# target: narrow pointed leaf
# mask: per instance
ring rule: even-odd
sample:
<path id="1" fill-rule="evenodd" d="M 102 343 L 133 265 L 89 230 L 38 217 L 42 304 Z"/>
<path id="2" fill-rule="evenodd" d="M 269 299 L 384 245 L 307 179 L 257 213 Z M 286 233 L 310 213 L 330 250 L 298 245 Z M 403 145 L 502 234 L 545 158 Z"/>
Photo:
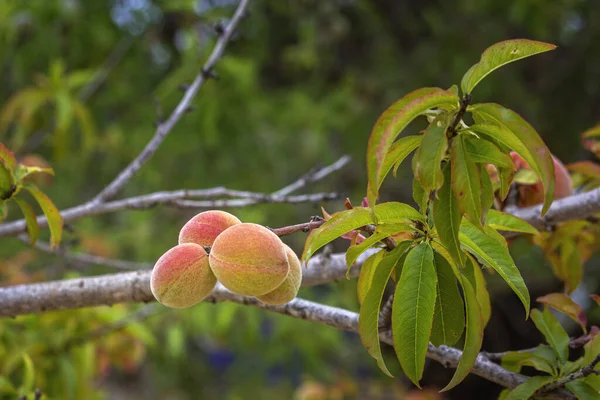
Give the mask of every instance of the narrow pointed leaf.
<path id="1" fill-rule="evenodd" d="M 508 195 L 515 174 L 514 169 L 510 168 L 498 168 L 498 176 L 500 181 L 499 196 L 501 200 L 505 200 Z"/>
<path id="2" fill-rule="evenodd" d="M 502 367 L 512 372 L 519 373 L 524 366 L 528 366 L 549 374 L 550 375 L 555 376 L 556 368 L 552 366 L 557 362 L 556 356 L 553 350 L 549 347 L 544 345 L 540 345 L 537 350 L 541 348 L 550 353 L 555 357 L 541 357 L 533 352 L 529 352 L 511 351 L 502 356 L 502 360 L 501 363 Z"/>
<path id="3" fill-rule="evenodd" d="M 368 258 L 363 264 L 361 268 L 359 276 L 357 282 L 357 296 L 360 304 L 362 304 L 363 300 L 370 288 L 375 270 L 380 261 L 385 254 L 385 251 L 379 251 Z"/>
<path id="4" fill-rule="evenodd" d="M 25 200 L 19 197 L 14 197 L 13 200 L 17 203 L 21 210 L 25 218 L 31 245 L 35 243 L 39 234 L 40 229 L 37 220 L 35 212 L 29 203 Z"/>
<path id="5" fill-rule="evenodd" d="M 466 309 L 465 343 L 464 342 L 463 353 L 455 372 L 451 380 L 441 391 L 446 391 L 451 389 L 460 383 L 470 372 L 476 360 L 482 345 L 483 335 L 483 320 L 479 304 L 476 295 L 475 290 L 468 279 L 462 276 L 461 281 Z"/>
<path id="6" fill-rule="evenodd" d="M 481 200 L 482 216 L 482 223 L 485 224 L 486 222 L 488 213 L 492 206 L 494 202 L 494 190 L 493 185 L 485 167 L 485 165 L 479 165 L 481 184 L 481 192 L 480 196 Z"/>
<path id="7" fill-rule="evenodd" d="M 481 194 L 481 184 L 480 171 L 478 167 L 470 158 L 465 150 L 464 139 L 464 135 L 460 135 L 453 139 L 451 150 L 451 164 L 452 186 L 453 191 L 458 203 L 458 207 L 461 213 L 474 224 L 480 228 L 482 225 Z"/>
<path id="8" fill-rule="evenodd" d="M 485 139 L 467 138 L 465 141 L 465 147 L 466 151 L 473 162 L 487 164 L 492 164 L 498 167 L 508 168 L 514 170 L 515 168 L 514 164 L 510 155 L 503 152 L 495 145 L 491 142 Z"/>
<path id="9" fill-rule="evenodd" d="M 0 199 L 6 199 L 10 197 L 10 194 L 13 190 L 14 181 L 12 175 L 10 171 L 4 164 L 0 159 Z"/>
<path id="10" fill-rule="evenodd" d="M 450 265 L 443 256 L 435 252 L 434 257 L 435 266 L 437 274 L 437 280 L 436 289 L 437 293 L 432 331 L 430 341 L 436 346 L 443 344 L 450 346 L 454 345 L 461 336 L 465 326 L 464 303 L 459 291 L 457 280 Z"/>
<path id="11" fill-rule="evenodd" d="M 444 179 L 441 168 L 441 161 L 445 158 L 448 147 L 448 140 L 446 133 L 448 122 L 448 114 L 442 114 L 433 121 L 426 130 L 420 145 L 416 153 L 415 177 L 419 180 L 423 189 L 427 193 L 438 189 L 442 186 Z"/>
<path id="12" fill-rule="evenodd" d="M 393 223 L 410 222 L 414 220 L 425 222 L 423 215 L 409 205 L 396 202 L 389 202 L 377 205 L 371 209 L 363 207 L 356 207 L 350 210 L 346 210 L 338 213 L 317 229 L 312 231 L 306 242 L 302 258 L 305 262 L 312 257 L 316 251 L 328 243 L 351 231 L 373 223 L 372 214 L 372 210 L 380 223 Z"/>
<path id="13" fill-rule="evenodd" d="M 582 380 L 575 380 L 565 384 L 566 388 L 570 390 L 579 400 L 596 400 L 600 398 L 600 392 L 586 382 Z"/>
<path id="14" fill-rule="evenodd" d="M 386 285 L 390 278 L 391 273 L 399 259 L 410 245 L 410 243 L 403 243 L 391 251 L 384 255 L 373 269 L 371 281 L 370 285 L 363 298 L 360 310 L 358 325 L 358 331 L 362 342 L 369 353 L 377 362 L 377 364 L 386 375 L 393 377 L 386 366 L 381 352 L 378 326 L 379 322 L 379 314 L 383 295 Z"/>
<path id="15" fill-rule="evenodd" d="M 536 299 L 537 301 L 555 309 L 556 310 L 566 315 L 580 325 L 584 333 L 587 333 L 587 318 L 585 312 L 580 305 L 576 303 L 568 296 L 562 293 L 551 293 Z"/>
<path id="16" fill-rule="evenodd" d="M 426 209 L 428 204 L 429 192 L 425 192 L 417 179 L 413 179 L 413 185 L 412 183 L 413 193 L 413 199 L 418 206 L 421 213 L 426 213 Z"/>
<path id="17" fill-rule="evenodd" d="M 463 77 L 461 81 L 461 88 L 463 93 L 470 93 L 476 85 L 490 73 L 506 64 L 537 54 L 556 49 L 555 45 L 547 43 L 525 39 L 513 39 L 499 42 L 487 48 L 482 54 L 480 61 L 471 67 Z"/>
<path id="18" fill-rule="evenodd" d="M 504 400 L 526 400 L 532 397 L 536 391 L 545 385 L 555 380 L 556 378 L 549 376 L 535 376 L 529 378 L 523 383 L 514 388 L 508 395 Z"/>
<path id="19" fill-rule="evenodd" d="M 535 235 L 539 235 L 539 231 L 527 222 L 513 215 L 496 210 L 491 210 L 488 212 L 487 225 L 497 230 L 514 232 L 525 233 Z"/>
<path id="20" fill-rule="evenodd" d="M 37 173 L 45 173 L 54 176 L 54 170 L 51 168 L 47 168 L 35 166 L 28 166 L 21 164 L 19 164 L 16 170 L 16 176 L 18 181 L 20 181 L 32 174 Z"/>
<path id="21" fill-rule="evenodd" d="M 568 349 L 569 337 L 565 330 L 547 307 L 544 307 L 543 313 L 536 309 L 531 311 L 531 316 L 533 321 L 537 328 L 544 336 L 549 345 L 554 349 L 558 356 L 560 362 L 564 364 L 568 358 Z"/>
<path id="22" fill-rule="evenodd" d="M 404 372 L 417 387 L 422 376 L 430 337 L 435 306 L 437 274 L 435 268 L 432 248 L 426 243 L 422 243 L 409 251 L 403 266 L 401 276 L 396 287 L 393 305 L 392 325 L 394 346 L 396 353 Z"/>
<path id="23" fill-rule="evenodd" d="M 365 239 L 362 243 L 350 246 L 346 253 L 346 266 L 349 268 L 363 252 L 385 238 L 399 233 L 401 232 L 414 231 L 414 229 L 411 225 L 404 223 L 398 224 L 385 224 L 379 225 L 371 236 Z"/>
<path id="24" fill-rule="evenodd" d="M 467 260 L 466 267 L 463 274 L 468 277 L 476 293 L 476 297 L 479 304 L 484 328 L 487 324 L 491 316 L 491 307 L 490 296 L 487 287 L 487 282 L 486 282 L 479 263 L 471 255 L 467 255 Z"/>
<path id="25" fill-rule="evenodd" d="M 480 121 L 492 123 L 504 128 L 500 131 L 501 137 L 496 137 L 495 140 L 502 140 L 507 143 L 516 137 L 521 144 L 518 149 L 512 146 L 507 146 L 516 151 L 523 157 L 540 178 L 544 189 L 545 200 L 542 212 L 542 216 L 546 213 L 554 197 L 555 187 L 554 164 L 549 150 L 535 129 L 517 113 L 500 105 L 492 103 L 483 103 L 472 106 L 471 112 L 478 126 Z M 508 136 L 507 131 L 513 134 Z"/>
<path id="26" fill-rule="evenodd" d="M 506 246 L 502 244 L 495 239 L 478 229 L 472 224 L 467 221 L 463 220 L 460 230 L 459 238 L 463 249 L 474 255 L 480 263 L 497 271 L 500 275 L 517 295 L 523 304 L 525 309 L 526 315 L 528 315 L 530 306 L 530 297 L 527 288 L 519 271 L 514 263 Z"/>
<path id="27" fill-rule="evenodd" d="M 418 116 L 429 109 L 446 105 L 457 105 L 459 100 L 457 95 L 439 88 L 422 88 L 408 94 L 390 106 L 379 118 L 376 122 L 369 139 L 367 153 L 367 165 L 369 186 L 370 190 L 368 203 L 374 206 L 380 184 L 383 165 L 393 143 L 403 129 Z"/>
<path id="28" fill-rule="evenodd" d="M 451 169 L 449 163 L 443 168 L 444 178 L 444 184 L 437 192 L 437 197 L 433 203 L 433 216 L 435 221 L 435 225 L 441 241 L 452 257 L 457 265 L 462 266 L 464 262 L 464 257 L 463 252 L 460 247 L 458 236 L 462 215 L 458 207 L 458 203 L 451 187 Z"/>
<path id="29" fill-rule="evenodd" d="M 395 177 L 395 172 L 407 156 L 419 146 L 423 137 L 422 135 L 413 135 L 404 137 L 396 141 L 391 147 L 385 158 L 381 168 L 381 172 L 378 190 L 389 171 L 394 167 L 394 175 Z"/>
<path id="30" fill-rule="evenodd" d="M 22 187 L 31 193 L 40 206 L 48 221 L 48 225 L 51 233 L 51 246 L 54 247 L 60 243 L 62 235 L 63 221 L 62 217 L 59 212 L 59 211 L 49 198 L 34 185 L 32 184 L 27 184 Z"/>

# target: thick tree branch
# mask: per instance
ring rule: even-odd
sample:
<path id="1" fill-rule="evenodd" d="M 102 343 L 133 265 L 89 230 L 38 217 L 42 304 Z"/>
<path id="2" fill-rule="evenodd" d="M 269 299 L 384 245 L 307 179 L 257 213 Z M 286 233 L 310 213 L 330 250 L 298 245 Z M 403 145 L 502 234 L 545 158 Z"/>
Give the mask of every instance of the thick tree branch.
<path id="1" fill-rule="evenodd" d="M 192 101 L 202 86 L 210 76 L 215 66 L 223 55 L 224 51 L 236 28 L 244 16 L 250 0 L 241 0 L 233 16 L 218 39 L 212 52 L 201 71 L 190 86 L 187 89 L 182 99 L 166 121 L 159 124 L 153 137 L 143 150 L 113 181 L 91 201 L 95 204 L 104 202 L 114 197 L 153 155 L 176 124 L 188 110 Z"/>

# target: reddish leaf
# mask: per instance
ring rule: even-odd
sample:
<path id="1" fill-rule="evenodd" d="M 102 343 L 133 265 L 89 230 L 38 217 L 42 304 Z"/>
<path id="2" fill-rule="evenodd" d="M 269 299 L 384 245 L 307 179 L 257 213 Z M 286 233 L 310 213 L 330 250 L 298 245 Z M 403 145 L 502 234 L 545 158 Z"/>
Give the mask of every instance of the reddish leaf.
<path id="1" fill-rule="evenodd" d="M 587 333 L 587 318 L 583 309 L 568 296 L 561 293 L 553 293 L 537 298 L 537 301 L 547 305 L 566 315 L 575 321 L 581 326 L 584 333 Z"/>

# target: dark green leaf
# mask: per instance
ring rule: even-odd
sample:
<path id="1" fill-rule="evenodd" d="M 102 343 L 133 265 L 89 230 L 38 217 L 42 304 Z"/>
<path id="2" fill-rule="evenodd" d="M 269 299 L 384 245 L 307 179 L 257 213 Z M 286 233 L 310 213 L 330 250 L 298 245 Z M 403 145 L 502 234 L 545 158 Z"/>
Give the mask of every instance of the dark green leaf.
<path id="1" fill-rule="evenodd" d="M 480 121 L 491 123 L 503 128 L 492 133 L 488 130 L 488 135 L 500 135 L 494 138 L 499 141 L 503 141 L 508 147 L 514 150 L 521 155 L 541 179 L 544 188 L 545 200 L 542 212 L 543 216 L 548 209 L 554 197 L 555 186 L 554 165 L 550 152 L 541 138 L 534 128 L 518 114 L 511 110 L 494 103 L 483 103 L 472 106 L 473 119 L 478 123 L 470 127 L 476 126 Z M 516 137 L 520 145 L 514 142 Z"/>
<path id="2" fill-rule="evenodd" d="M 19 197 L 14 197 L 13 200 L 17 203 L 21 210 L 25 218 L 27 226 L 30 239 L 30 244 L 33 245 L 36 241 L 39 234 L 40 229 L 37 220 L 35 212 L 27 201 Z"/>
<path id="3" fill-rule="evenodd" d="M 63 219 L 58 210 L 51 200 L 33 184 L 27 184 L 22 186 L 31 193 L 40 206 L 48 221 L 48 225 L 51 233 L 51 246 L 54 247 L 60 243 L 62 235 Z"/>
<path id="4" fill-rule="evenodd" d="M 442 243 L 446 248 L 457 265 L 462 266 L 464 262 L 464 256 L 458 238 L 459 229 L 462 218 L 456 198 L 451 188 L 451 176 L 450 165 L 448 164 L 443 168 L 444 178 L 444 184 L 437 192 L 437 197 L 433 203 L 433 215 L 436 228 Z"/>
<path id="5" fill-rule="evenodd" d="M 466 322 L 465 341 L 462 356 L 451 380 L 446 387 L 441 390 L 446 391 L 451 389 L 460 383 L 469 373 L 475 363 L 482 345 L 483 335 L 483 320 L 478 300 L 474 289 L 469 280 L 463 276 L 461 282 L 466 308 Z"/>
<path id="6" fill-rule="evenodd" d="M 358 331 L 362 342 L 369 353 L 377 362 L 377 364 L 386 375 L 392 376 L 386 366 L 381 352 L 379 336 L 378 320 L 384 290 L 392 272 L 399 259 L 410 245 L 410 243 L 404 242 L 390 252 L 385 254 L 376 266 L 374 264 L 371 281 L 367 291 L 364 295 L 360 310 L 358 325 Z"/>
<path id="7" fill-rule="evenodd" d="M 557 47 L 551 44 L 542 42 L 525 39 L 516 39 L 512 40 L 508 40 L 497 43 L 487 48 L 483 53 L 479 62 L 471 67 L 463 77 L 461 81 L 461 88 L 463 93 L 470 93 L 477 84 L 489 74 L 498 68 L 511 62 L 537 54 L 555 49 Z"/>
<path id="8" fill-rule="evenodd" d="M 491 164 L 501 167 L 514 170 L 515 168 L 511 156 L 503 152 L 495 145 L 490 141 L 473 137 L 468 137 L 465 141 L 465 149 L 472 161 L 476 163 Z"/>
<path id="9" fill-rule="evenodd" d="M 492 183 L 484 164 L 479 166 L 480 171 L 481 185 L 481 191 L 480 198 L 481 196 L 482 218 L 482 223 L 485 223 L 487 218 L 488 213 L 494 202 L 494 191 Z"/>
<path id="10" fill-rule="evenodd" d="M 349 268 L 363 252 L 385 238 L 401 232 L 411 231 L 415 229 L 411 225 L 404 223 L 398 224 L 384 224 L 378 225 L 374 233 L 363 241 L 362 243 L 350 246 L 346 253 L 346 263 Z"/>
<path id="11" fill-rule="evenodd" d="M 414 172 L 416 179 L 418 179 L 423 189 L 427 193 L 440 188 L 444 181 L 441 168 L 441 161 L 445 158 L 448 147 L 448 139 L 446 133 L 448 125 L 448 114 L 441 114 L 429 125 L 424 134 L 420 145 L 416 153 L 416 163 Z"/>
<path id="12" fill-rule="evenodd" d="M 454 345 L 461 336 L 465 325 L 464 304 L 458 288 L 457 280 L 453 272 L 451 267 L 444 257 L 436 252 L 434 255 L 434 259 L 437 276 L 437 281 L 436 290 L 437 292 L 433 325 L 430 341 L 436 346 L 443 344 L 450 346 Z"/>
<path id="13" fill-rule="evenodd" d="M 401 276 L 396 288 L 393 305 L 392 327 L 394 347 L 399 360 L 406 375 L 418 387 L 424 368 L 426 354 L 428 347 L 435 307 L 436 287 L 437 276 L 435 268 L 432 248 L 426 243 L 422 243 L 409 251 L 403 266 Z"/>
<path id="14" fill-rule="evenodd" d="M 489 293 L 487 289 L 487 285 L 481 269 L 478 262 L 470 255 L 468 254 L 466 266 L 464 272 L 465 276 L 467 276 L 476 292 L 476 297 L 479 304 L 484 327 L 486 326 L 491 316 L 491 305 Z"/>
<path id="15" fill-rule="evenodd" d="M 382 177 L 382 172 L 385 159 L 396 138 L 404 128 L 418 116 L 429 109 L 446 105 L 458 105 L 459 98 L 453 93 L 437 88 L 422 88 L 408 94 L 390 106 L 379 118 L 376 122 L 369 139 L 367 153 L 367 164 L 369 187 L 369 204 L 374 205 Z"/>
<path id="16" fill-rule="evenodd" d="M 565 363 L 568 358 L 568 349 L 569 337 L 568 335 L 558 321 L 547 307 L 544 307 L 543 313 L 536 309 L 531 311 L 531 316 L 533 321 L 537 328 L 544 336 L 549 345 L 555 350 L 561 363 Z"/>
<path id="17" fill-rule="evenodd" d="M 556 378 L 549 376 L 535 376 L 529 378 L 523 383 L 514 388 L 508 395 L 504 400 L 526 400 L 533 396 L 534 393 L 543 386 L 555 380 Z"/>
<path id="18" fill-rule="evenodd" d="M 428 204 L 429 192 L 425 192 L 417 179 L 413 179 L 413 185 L 412 183 L 413 193 L 413 199 L 418 206 L 421 213 L 426 213 L 426 209 Z"/>
<path id="19" fill-rule="evenodd" d="M 453 139 L 451 150 L 451 164 L 452 186 L 453 191 L 458 203 L 458 207 L 462 214 L 474 224 L 480 227 L 482 226 L 481 193 L 481 183 L 480 172 L 477 164 L 472 161 L 465 150 L 464 139 L 465 135 L 459 135 Z"/>
<path id="20" fill-rule="evenodd" d="M 523 304 L 527 316 L 530 308 L 530 299 L 528 290 L 519 271 L 514 263 L 506 246 L 502 244 L 492 237 L 478 229 L 474 225 L 467 221 L 463 220 L 460 230 L 459 238 L 463 249 L 474 255 L 480 263 L 497 271 L 517 295 Z"/>
<path id="21" fill-rule="evenodd" d="M 536 235 L 539 235 L 539 231 L 535 228 L 525 221 L 513 215 L 494 210 L 489 210 L 487 220 L 487 225 L 497 230 L 514 232 L 525 233 Z"/>

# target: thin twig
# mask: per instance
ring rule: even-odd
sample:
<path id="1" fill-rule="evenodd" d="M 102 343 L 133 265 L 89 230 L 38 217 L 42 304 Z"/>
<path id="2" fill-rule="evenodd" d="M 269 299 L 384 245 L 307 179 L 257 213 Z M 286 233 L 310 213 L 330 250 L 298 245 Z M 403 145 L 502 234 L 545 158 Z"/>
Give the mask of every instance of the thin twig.
<path id="1" fill-rule="evenodd" d="M 562 387 L 566 384 L 570 382 L 575 380 L 580 379 L 593 374 L 600 375 L 600 370 L 595 370 L 595 365 L 600 362 L 600 354 L 598 354 L 591 363 L 576 371 L 554 382 L 548 384 L 544 386 L 537 391 L 537 394 L 545 394 Z"/>
<path id="2" fill-rule="evenodd" d="M 187 111 L 193 100 L 200 89 L 209 77 L 217 63 L 223 55 L 224 51 L 234 32 L 237 26 L 243 18 L 250 1 L 248 0 L 241 0 L 233 16 L 224 30 L 222 35 L 219 36 L 212 52 L 200 72 L 186 91 L 182 99 L 173 111 L 167 120 L 159 124 L 153 137 L 143 150 L 115 179 L 92 200 L 92 203 L 97 204 L 104 202 L 114 197 L 153 155 L 176 124 Z"/>
<path id="3" fill-rule="evenodd" d="M 274 196 L 284 196 L 296 191 L 310 183 L 322 180 L 325 177 L 341 169 L 350 162 L 351 158 L 349 155 L 344 155 L 335 162 L 325 167 L 308 172 L 296 181 L 285 187 L 273 193 Z"/>

